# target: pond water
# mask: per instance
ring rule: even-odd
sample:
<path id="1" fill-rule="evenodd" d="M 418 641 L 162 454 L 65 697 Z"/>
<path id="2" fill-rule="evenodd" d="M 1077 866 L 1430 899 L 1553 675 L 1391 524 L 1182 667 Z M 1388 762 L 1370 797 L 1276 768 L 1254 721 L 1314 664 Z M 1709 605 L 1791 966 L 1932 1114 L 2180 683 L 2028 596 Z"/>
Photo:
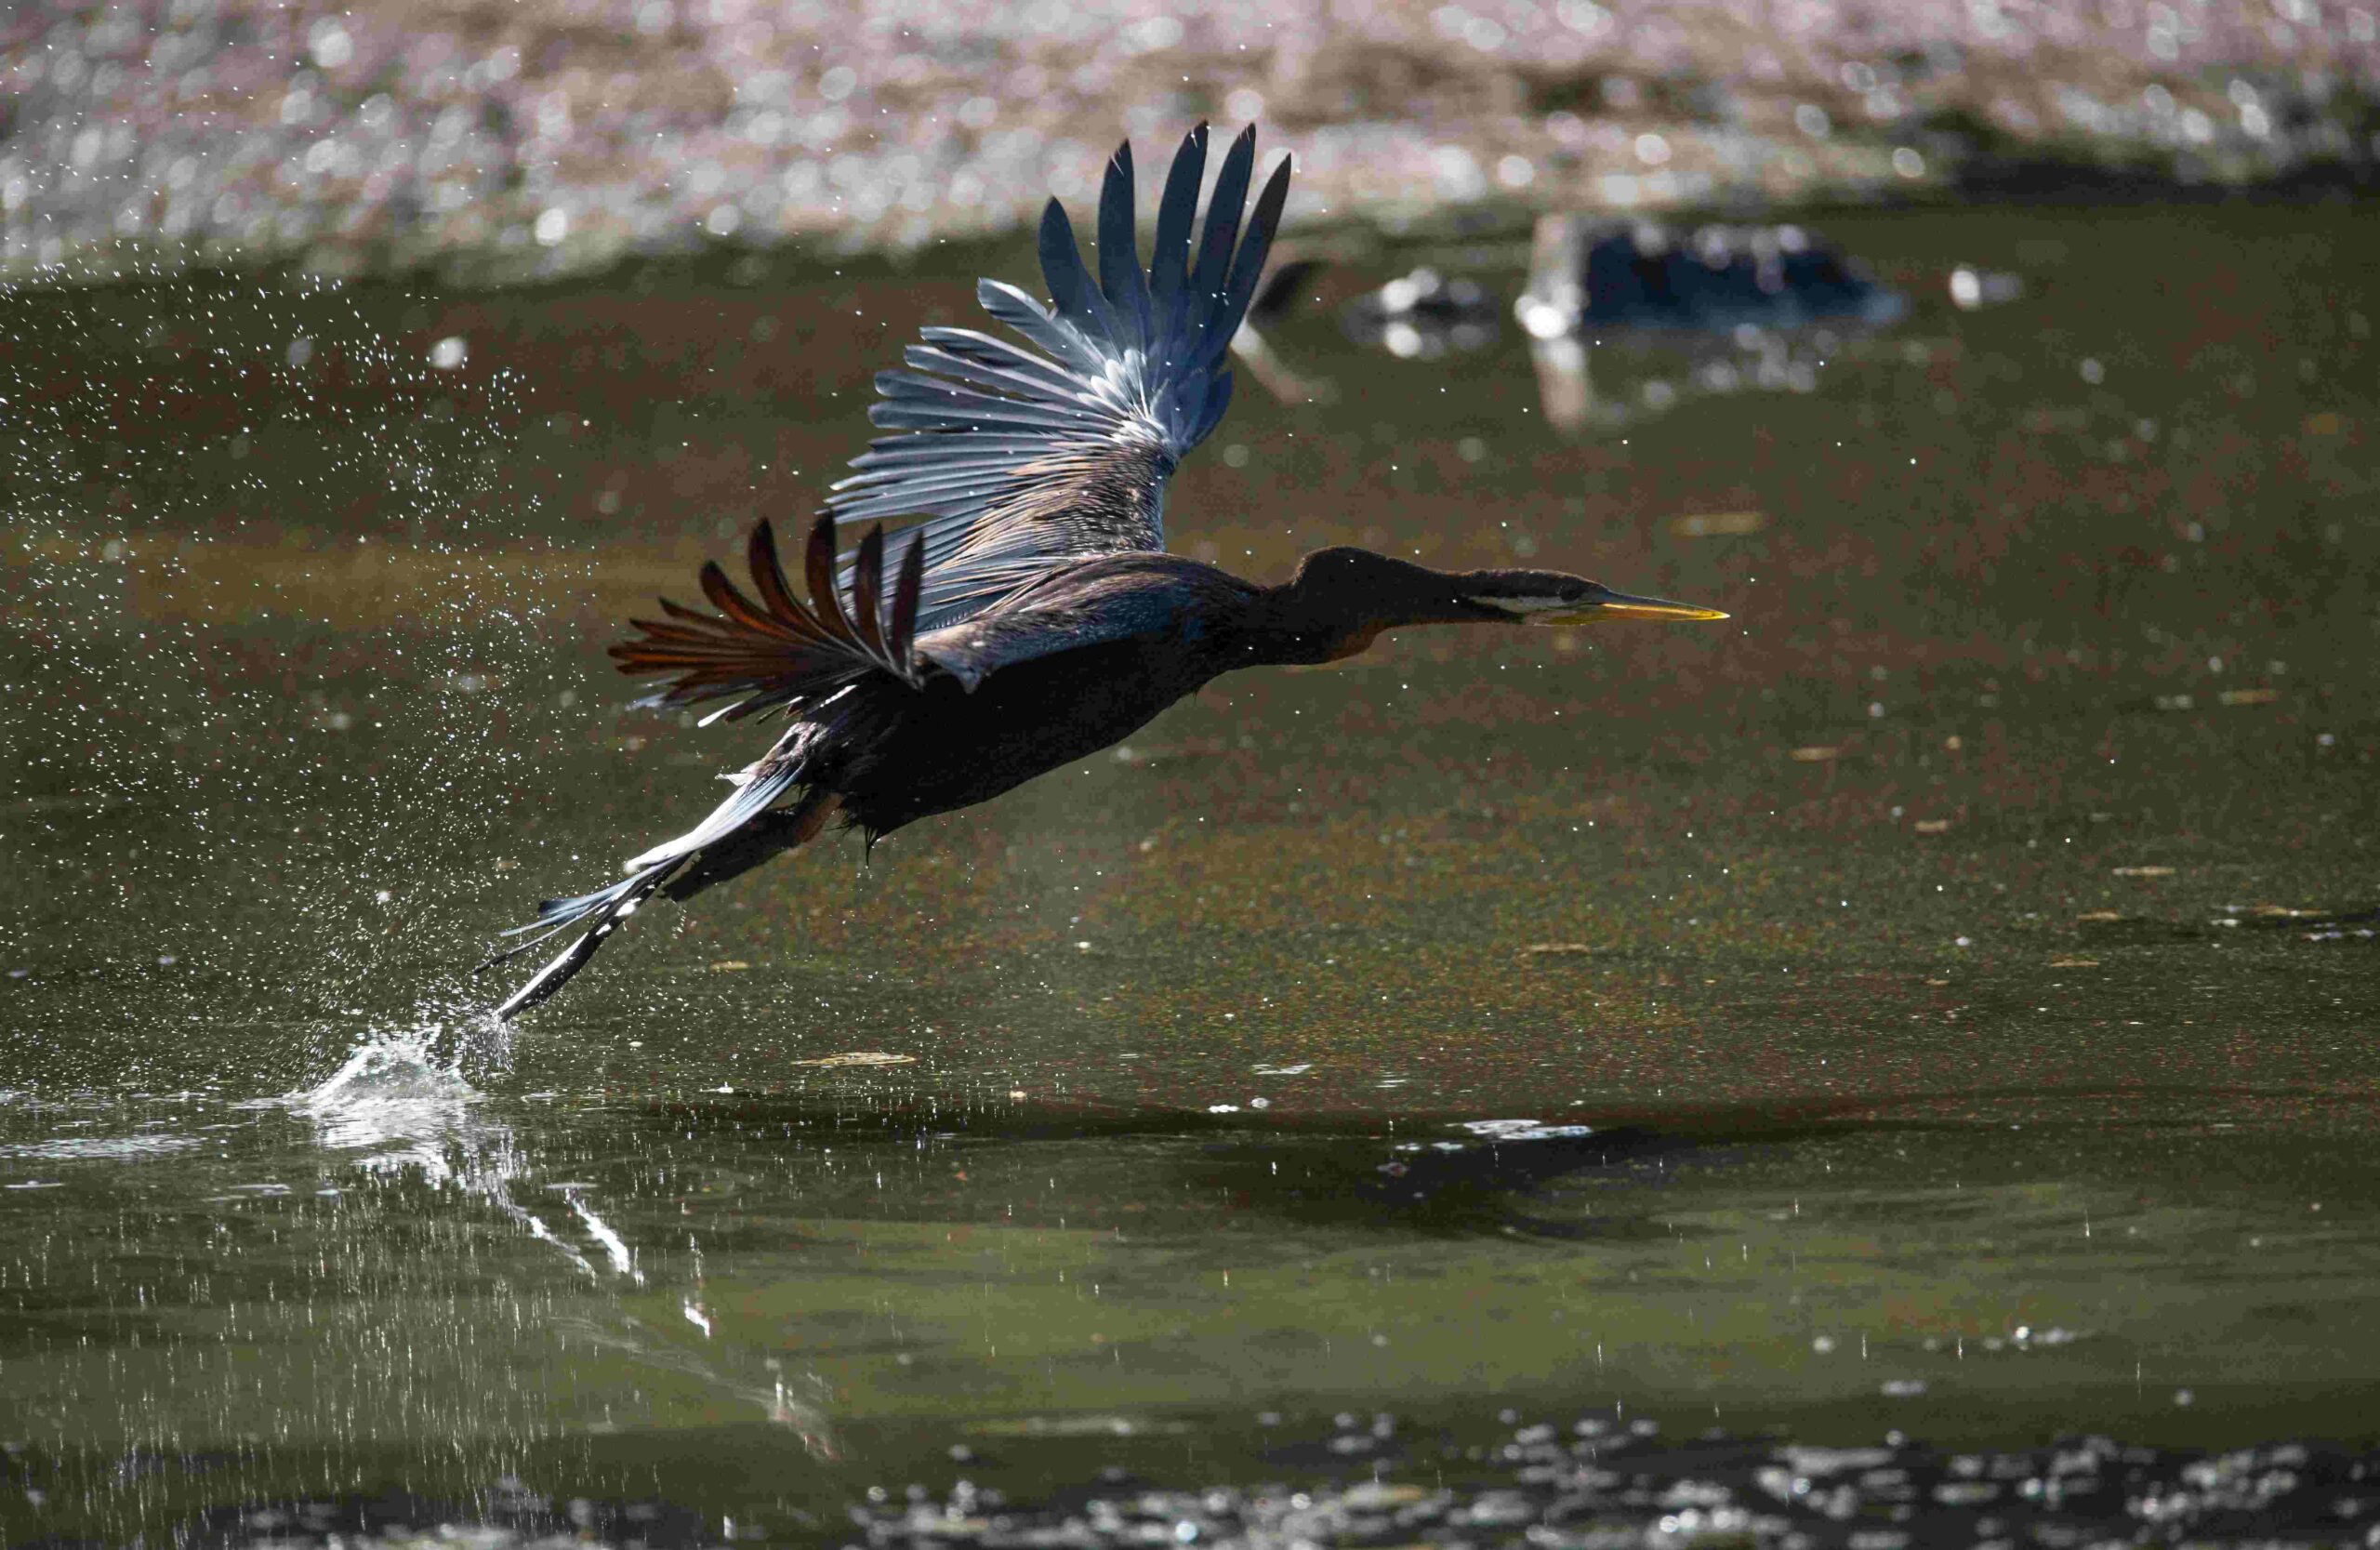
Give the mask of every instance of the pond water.
<path id="1" fill-rule="evenodd" d="M 636 712 L 602 648 L 762 514 L 799 519 L 861 440 L 868 378 L 916 324 L 962 316 L 974 272 L 1028 273 L 1023 248 L 938 249 L 917 268 L 739 258 L 504 294 L 213 277 L 0 298 L 7 588 L 0 828 L 0 1542 L 271 1531 L 289 1504 L 403 1498 L 397 1518 L 582 1500 L 588 1532 L 664 1538 L 828 1536 L 869 1490 L 990 1480 L 1028 1495 L 1118 1469 L 1183 1487 L 1368 1468 L 1334 1417 L 1471 1440 L 1532 1419 L 1950 1448 L 2024 1448 L 2075 1430 L 2186 1449 L 2300 1437 L 2377 1443 L 2380 538 L 2371 206 L 2209 205 L 1846 214 L 1820 225 L 1911 300 L 1888 331 L 1801 342 L 1778 381 L 1664 341 L 1600 340 L 1548 394 L 1520 331 L 1433 360 L 1349 343 L 1331 307 L 1422 258 L 1514 295 L 1523 245 L 1356 258 L 1267 337 L 1280 397 L 1253 383 L 1169 497 L 1176 547 L 1269 578 L 1320 544 L 1356 541 L 1452 566 L 1527 560 L 1733 611 L 1723 627 L 1402 634 L 1342 668 L 1226 678 L 1110 753 L 878 846 L 829 842 L 699 901 L 648 912 L 563 997 L 501 1034 L 481 1013 L 509 987 L 468 974 L 496 931 L 685 823 L 763 735 Z"/>

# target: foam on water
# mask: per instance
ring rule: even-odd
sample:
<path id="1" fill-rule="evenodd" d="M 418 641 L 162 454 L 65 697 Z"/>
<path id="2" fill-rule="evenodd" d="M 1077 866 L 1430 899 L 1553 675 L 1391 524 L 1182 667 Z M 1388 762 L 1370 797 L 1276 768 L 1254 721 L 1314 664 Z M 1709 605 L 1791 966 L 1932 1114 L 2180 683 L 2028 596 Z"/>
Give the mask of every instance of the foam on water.
<path id="1" fill-rule="evenodd" d="M 200 1145 L 194 1137 L 166 1134 L 142 1134 L 139 1135 L 60 1138 L 37 1142 L 0 1146 L 0 1159 L 59 1160 L 139 1160 L 191 1149 Z"/>

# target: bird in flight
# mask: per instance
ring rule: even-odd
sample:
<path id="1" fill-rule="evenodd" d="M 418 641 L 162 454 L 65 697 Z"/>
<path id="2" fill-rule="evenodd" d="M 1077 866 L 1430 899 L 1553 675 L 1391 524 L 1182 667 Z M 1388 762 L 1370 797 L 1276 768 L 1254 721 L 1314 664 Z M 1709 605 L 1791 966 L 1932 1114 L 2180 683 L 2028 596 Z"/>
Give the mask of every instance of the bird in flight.
<path id="1" fill-rule="evenodd" d="M 722 699 L 711 719 L 778 715 L 786 727 L 715 811 L 685 834 L 635 855 L 610 887 L 546 903 L 487 969 L 565 934 L 568 944 L 496 1010 L 506 1019 L 552 996 L 655 893 L 682 901 L 813 840 L 832 821 L 875 839 L 925 816 L 972 806 L 1117 742 L 1218 675 L 1248 667 L 1329 662 L 1362 652 L 1382 631 L 1411 625 L 1723 619 L 1718 610 L 1623 594 L 1571 574 L 1501 569 L 1447 573 L 1351 547 L 1310 552 L 1288 583 L 1267 587 L 1164 550 L 1165 482 L 1222 419 L 1230 397 L 1229 349 L 1256 291 L 1289 186 L 1287 157 L 1271 173 L 1241 227 L 1256 160 L 1252 126 L 1232 140 L 1195 234 L 1210 137 L 1203 124 L 1184 138 L 1163 184 L 1147 269 L 1139 264 L 1130 144 L 1108 162 L 1099 205 L 1094 273 L 1059 202 L 1047 205 L 1038 239 L 1048 304 L 1004 282 L 979 281 L 978 302 L 1015 340 L 964 327 L 927 326 L 900 368 L 879 373 L 871 422 L 886 431 L 833 490 L 802 547 L 805 600 L 795 593 L 766 520 L 749 536 L 747 594 L 712 563 L 699 576 L 711 613 L 663 600 L 660 619 L 633 621 L 639 636 L 610 649 L 622 671 L 668 680 L 651 702 L 670 709 Z M 864 525 L 859 544 L 839 558 L 837 528 Z M 885 520 L 925 519 L 888 539 Z"/>

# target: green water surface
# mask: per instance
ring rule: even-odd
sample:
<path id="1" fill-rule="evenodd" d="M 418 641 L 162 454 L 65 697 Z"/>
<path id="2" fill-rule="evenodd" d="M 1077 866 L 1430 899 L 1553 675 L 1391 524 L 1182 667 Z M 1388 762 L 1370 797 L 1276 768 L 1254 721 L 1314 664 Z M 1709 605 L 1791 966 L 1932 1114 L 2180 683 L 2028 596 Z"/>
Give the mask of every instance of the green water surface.
<path id="1" fill-rule="evenodd" d="M 1734 611 L 1719 627 L 1403 633 L 1343 668 L 1226 678 L 1107 754 L 879 845 L 835 840 L 700 901 L 642 915 L 576 986 L 503 1037 L 479 1015 L 504 987 L 467 973 L 496 930 L 692 819 L 767 733 L 633 712 L 602 649 L 762 514 L 800 522 L 863 437 L 868 378 L 917 323 L 962 317 L 975 270 L 1026 273 L 1022 250 L 951 253 L 918 270 L 722 257 L 555 292 L 204 279 L 0 298 L 0 497 L 8 516 L 0 668 L 0 1540 L 152 1531 L 205 1506 L 403 1488 L 462 1501 L 510 1476 L 544 1493 L 664 1498 L 752 1533 L 812 1536 L 872 1484 L 1081 1480 L 1110 1463 L 1187 1482 L 1277 1475 L 1273 1439 L 1351 1411 L 1450 1427 L 1606 1410 L 1674 1429 L 2014 1444 L 2084 1428 L 2178 1444 L 2380 1436 L 2380 442 L 2372 208 L 2247 205 L 1852 214 L 1823 224 L 1913 301 L 1888 333 L 1792 344 L 1802 391 L 1668 340 L 1591 345 L 1585 424 L 1554 426 L 1526 341 L 1408 360 L 1346 342 L 1329 309 L 1411 256 L 1342 265 L 1271 339 L 1286 397 L 1253 381 L 1168 498 L 1174 547 L 1269 578 L 1320 544 L 1358 541 L 1449 567 L 1528 562 Z M 1962 311 L 1947 286 L 1958 264 L 2020 277 L 2017 299 Z M 1514 247 L 1423 255 L 1516 290 Z"/>

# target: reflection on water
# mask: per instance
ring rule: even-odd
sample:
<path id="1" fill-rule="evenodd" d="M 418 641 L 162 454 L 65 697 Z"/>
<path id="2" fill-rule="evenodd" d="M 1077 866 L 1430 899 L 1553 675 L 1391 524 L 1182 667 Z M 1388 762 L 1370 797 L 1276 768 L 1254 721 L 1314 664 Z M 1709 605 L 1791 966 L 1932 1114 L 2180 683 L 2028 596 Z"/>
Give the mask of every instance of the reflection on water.
<path id="1" fill-rule="evenodd" d="M 1828 230 L 1911 300 L 1909 319 L 1762 391 L 1758 351 L 1678 361 L 1594 346 L 1592 398 L 1616 434 L 1565 435 L 1516 334 L 1430 362 L 1353 349 L 1326 312 L 1267 325 L 1282 397 L 1249 392 L 1169 501 L 1179 547 L 1266 577 L 1342 539 L 1462 566 L 1527 560 L 1731 608 L 1734 634 L 1417 635 L 1332 670 L 1226 679 L 1117 749 L 971 814 L 744 881 L 627 943 L 602 990 L 494 1045 L 462 972 L 520 901 L 599 862 L 749 753 L 738 735 L 623 709 L 601 652 L 622 618 L 768 513 L 803 505 L 857 444 L 883 316 L 961 311 L 972 271 L 644 271 L 590 289 L 475 297 L 377 288 L 120 290 L 10 313 L 9 572 L 26 601 L 0 623 L 16 717 L 0 725 L 0 987 L 11 1034 L 0 1117 L 0 1536 L 127 1538 L 225 1515 L 383 1499 L 610 1526 L 658 1497 L 686 1532 L 814 1536 L 868 1491 L 1069 1484 L 1108 1462 L 1185 1485 L 1280 1477 L 1256 1416 L 1329 1437 L 1339 1413 L 1474 1433 L 1499 1410 L 1872 1445 L 1890 1428 L 1939 1450 L 2077 1427 L 2193 1446 L 2369 1428 L 2360 1351 L 2380 1266 L 2370 1020 L 2375 540 L 2367 211 L 1846 214 Z M 1965 305 L 1959 269 L 2025 277 L 2006 305 Z"/>
<path id="2" fill-rule="evenodd" d="M 1893 1434 L 1874 1446 L 1843 1449 L 1746 1441 L 1708 1435 L 1689 1442 L 1659 1437 L 1657 1424 L 1609 1414 L 1518 1419 L 1507 1411 L 1503 1435 L 1463 1446 L 1412 1429 L 1405 1416 L 1341 1414 L 1325 1447 L 1285 1445 L 1273 1457 L 1300 1464 L 1299 1484 L 1129 1491 L 1018 1504 L 962 1479 L 946 1494 L 871 1506 L 862 1520 L 871 1545 L 1059 1543 L 1089 1547 L 1176 1543 L 1471 1545 L 1490 1535 L 1559 1549 L 1655 1550 L 1683 1543 L 1855 1546 L 1927 1543 L 2130 1543 L 2159 1540 L 2202 1544 L 2353 1542 L 2373 1510 L 2359 1489 L 2380 1460 L 2345 1449 L 2289 1444 L 2215 1456 L 2130 1447 L 2096 1436 L 1996 1452 L 1947 1453 Z"/>
<path id="3" fill-rule="evenodd" d="M 1447 275 L 1422 265 L 1347 303 L 1341 315 L 1349 338 L 1359 345 L 1378 347 L 1401 359 L 1432 359 L 1451 351 L 1467 351 L 1491 345 L 1499 336 L 1499 303 L 1488 288 L 1471 276 Z"/>
<path id="4" fill-rule="evenodd" d="M 1841 357 L 1847 341 L 1828 329 L 1786 334 L 1742 325 L 1717 339 L 1696 345 L 1673 339 L 1639 340 L 1619 336 L 1588 343 L 1572 335 L 1530 338 L 1528 349 L 1546 420 L 1567 432 L 1595 429 L 1613 432 L 1699 399 L 1741 394 L 1813 393 L 1827 362 Z"/>
<path id="5" fill-rule="evenodd" d="M 1698 398 L 1740 393 L 1813 392 L 1820 370 L 1855 340 L 1888 328 L 1908 315 L 1907 299 L 1871 279 L 1864 265 L 1797 226 L 1742 228 L 1709 224 L 1686 232 L 1646 221 L 1623 225 L 1580 217 L 1545 217 L 1536 225 L 1527 285 L 1514 307 L 1527 337 L 1543 413 L 1562 431 L 1617 430 Z"/>
<path id="6" fill-rule="evenodd" d="M 1614 432 L 1709 396 L 1815 391 L 1821 369 L 1908 317 L 1909 298 L 1874 279 L 1864 263 L 1798 226 L 1669 228 L 1654 222 L 1547 216 L 1537 222 L 1526 284 L 1509 305 L 1526 338 L 1545 421 L 1567 432 Z M 1398 358 L 1427 360 L 1486 349 L 1497 341 L 1505 300 L 1490 284 L 1423 264 L 1347 301 L 1339 311 L 1348 339 Z M 1294 294 L 1277 298 L 1264 331 L 1242 339 L 1242 355 L 1260 379 L 1288 403 L 1331 400 L 1293 370 L 1274 338 L 1279 319 L 1295 312 Z M 1946 293 L 1962 311 L 2012 300 L 2022 292 L 2017 277 L 1959 265 L 1947 277 Z"/>
<path id="7" fill-rule="evenodd" d="M 533 1241 L 549 1248 L 598 1288 L 647 1286 L 633 1247 L 599 1207 L 593 1183 L 549 1179 L 510 1124 L 461 1073 L 466 1057 L 499 1071 L 509 1060 L 511 1031 L 480 1019 L 456 1038 L 439 1023 L 366 1040 L 332 1077 L 283 1101 L 309 1122 L 331 1169 L 427 1186 L 469 1212 L 490 1210 Z M 692 1347 L 653 1340 L 637 1318 L 619 1313 L 612 1301 L 599 1298 L 554 1318 L 553 1328 L 575 1343 L 685 1375 L 755 1407 L 773 1424 L 792 1429 L 814 1456 L 832 1456 L 834 1445 L 825 1416 L 774 1363 L 764 1384 L 733 1375 Z M 703 1305 L 701 1253 L 695 1249 L 679 1294 L 679 1312 L 707 1341 L 715 1331 Z M 555 1203 L 551 1210 L 531 1208 L 518 1198 L 523 1190 L 540 1193 Z"/>
<path id="8" fill-rule="evenodd" d="M 1011 1453 L 1003 1440 L 1078 1437 L 1087 1417 L 1147 1467 L 1241 1479 L 1263 1466 L 1248 1415 L 1387 1405 L 1425 1429 L 1500 1408 L 1623 1408 L 1677 1429 L 1872 1437 L 1884 1422 L 1943 1446 L 1984 1443 L 2042 1402 L 2126 1437 L 2328 1430 L 2360 1413 L 2332 1360 L 2366 1314 L 2380 1238 L 2343 1159 L 2309 1212 L 2294 1182 L 2265 1176 L 2275 1129 L 2190 1119 L 2209 1099 L 1956 1102 L 1965 1118 L 1915 1122 L 1875 1112 L 1806 1125 L 1681 1111 L 1659 1128 L 1497 1117 L 1345 1125 L 1062 1107 L 870 1109 L 865 1084 L 807 1101 L 730 1094 L 603 1107 L 479 1094 L 417 1039 L 372 1046 L 334 1080 L 291 1099 L 303 1131 L 276 1130 L 271 1110 L 192 1105 L 187 1134 L 232 1134 L 177 1182 L 103 1163 L 16 1206 L 0 1280 L 26 1317 L 5 1357 L 21 1411 L 20 1470 L 45 1496 L 27 1530 L 139 1523 L 226 1501 L 295 1505 L 370 1482 L 457 1503 L 511 1477 L 546 1495 L 634 1501 L 657 1482 L 671 1500 L 791 1534 L 876 1484 L 946 1483 L 948 1450 L 964 1446 L 972 1478 L 1065 1478 L 1064 1454 Z M 59 1257 L 59 1232 L 100 1216 L 118 1224 L 104 1253 Z M 2193 1185 L 2163 1199 L 2140 1188 L 2168 1153 L 2187 1153 Z M 93 1302 L 76 1279 L 97 1263 L 141 1308 Z M 106 1484 L 128 1458 L 145 1459 L 137 1492 Z M 206 1439 L 247 1438 L 235 1468 Z"/>

